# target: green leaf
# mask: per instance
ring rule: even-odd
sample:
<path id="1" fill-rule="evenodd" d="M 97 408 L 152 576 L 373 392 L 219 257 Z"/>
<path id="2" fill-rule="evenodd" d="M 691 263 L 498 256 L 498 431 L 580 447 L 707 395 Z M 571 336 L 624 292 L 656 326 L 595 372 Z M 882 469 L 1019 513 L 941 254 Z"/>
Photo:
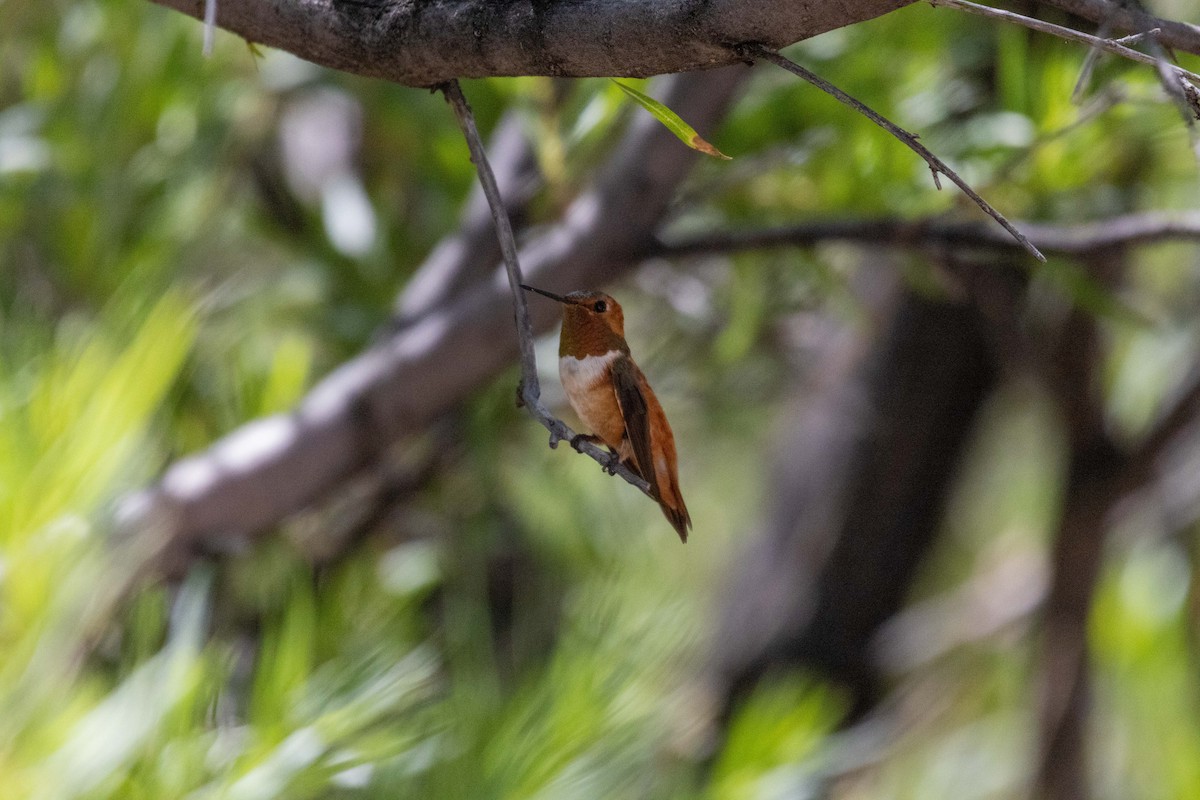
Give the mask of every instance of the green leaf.
<path id="1" fill-rule="evenodd" d="M 726 155 L 700 136 L 696 131 L 668 107 L 643 93 L 613 78 L 614 83 L 624 92 L 654 116 L 675 135 L 689 147 L 710 156 L 725 160 L 731 160 L 731 157 Z"/>

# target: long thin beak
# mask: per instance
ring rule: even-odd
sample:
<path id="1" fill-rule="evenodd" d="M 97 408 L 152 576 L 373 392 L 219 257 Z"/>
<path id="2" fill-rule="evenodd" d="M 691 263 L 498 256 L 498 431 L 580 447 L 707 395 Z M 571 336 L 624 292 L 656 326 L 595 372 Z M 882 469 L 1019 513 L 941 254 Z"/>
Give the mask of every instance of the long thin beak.
<path id="1" fill-rule="evenodd" d="M 552 293 L 538 288 L 523 284 L 520 287 L 526 290 L 535 292 L 558 302 L 566 304 L 570 304 L 570 301 L 564 297 Z"/>

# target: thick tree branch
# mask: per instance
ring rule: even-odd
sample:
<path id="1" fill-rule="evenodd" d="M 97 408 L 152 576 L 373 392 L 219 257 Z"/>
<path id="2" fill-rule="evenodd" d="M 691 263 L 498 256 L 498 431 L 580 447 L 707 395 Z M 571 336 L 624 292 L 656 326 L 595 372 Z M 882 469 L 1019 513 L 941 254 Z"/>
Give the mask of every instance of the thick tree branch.
<path id="1" fill-rule="evenodd" d="M 842 90 L 803 67 L 778 53 L 759 45 L 748 45 L 737 49 L 755 58 L 767 60 L 807 81 L 865 116 L 873 122 L 886 130 L 925 160 L 931 171 L 935 185 L 941 189 L 939 174 L 944 175 L 956 185 L 974 202 L 1014 237 L 1029 253 L 1043 263 L 1046 259 L 1039 250 L 999 212 L 970 187 L 959 175 L 918 141 L 918 137 L 901 128 Z"/>
<path id="2" fill-rule="evenodd" d="M 652 497 L 649 484 L 621 463 L 612 463 L 608 454 L 592 443 L 575 439 L 575 434 L 565 423 L 553 416 L 541 401 L 540 390 L 534 347 L 534 336 L 525 295 L 515 240 L 510 222 L 471 110 L 456 79 L 440 87 L 453 109 L 467 143 L 492 215 L 514 306 L 514 314 L 520 352 L 521 380 L 518 389 L 519 402 L 550 432 L 550 445 L 553 449 L 560 440 L 569 440 L 577 451 L 588 455 L 609 470 Z"/>
<path id="3" fill-rule="evenodd" d="M 336 69 L 414 86 L 434 86 L 454 78 L 523 75 L 640 77 L 727 65 L 741 60 L 727 46 L 730 42 L 755 41 L 778 47 L 890 12 L 912 0 L 845 0 L 835 3 L 779 2 L 775 0 L 515 0 L 289 0 L 227 0 L 218 4 L 216 24 L 250 41 L 286 50 L 304 59 Z M 153 0 L 202 20 L 205 0 Z"/>

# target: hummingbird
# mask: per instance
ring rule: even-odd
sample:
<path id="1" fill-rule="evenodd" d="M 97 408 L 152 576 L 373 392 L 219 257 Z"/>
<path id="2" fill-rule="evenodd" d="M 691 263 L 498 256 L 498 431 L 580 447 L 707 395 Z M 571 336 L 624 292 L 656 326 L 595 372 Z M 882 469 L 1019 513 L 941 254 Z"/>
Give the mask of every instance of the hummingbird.
<path id="1" fill-rule="evenodd" d="M 522 288 L 542 295 L 563 304 L 563 319 L 559 350 L 559 373 L 568 401 L 592 434 L 579 434 L 571 442 L 574 447 L 580 439 L 602 444 L 618 459 L 649 484 L 651 493 L 682 541 L 686 543 L 691 520 L 680 491 L 674 437 L 664 411 L 640 368 L 635 364 L 624 336 L 623 310 L 614 298 L 599 291 L 576 291 L 563 296 L 522 284 Z"/>

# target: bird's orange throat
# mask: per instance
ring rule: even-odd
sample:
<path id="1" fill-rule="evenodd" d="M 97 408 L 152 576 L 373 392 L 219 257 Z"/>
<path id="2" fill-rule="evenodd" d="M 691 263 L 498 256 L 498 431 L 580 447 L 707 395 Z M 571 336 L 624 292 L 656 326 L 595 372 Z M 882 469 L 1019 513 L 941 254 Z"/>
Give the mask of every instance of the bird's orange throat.
<path id="1" fill-rule="evenodd" d="M 601 356 L 611 351 L 618 351 L 628 354 L 629 349 L 622 335 L 614 330 L 602 320 L 588 317 L 586 311 L 577 307 L 567 306 L 564 310 L 564 318 L 560 341 L 559 355 L 580 358 L 591 356 Z"/>

